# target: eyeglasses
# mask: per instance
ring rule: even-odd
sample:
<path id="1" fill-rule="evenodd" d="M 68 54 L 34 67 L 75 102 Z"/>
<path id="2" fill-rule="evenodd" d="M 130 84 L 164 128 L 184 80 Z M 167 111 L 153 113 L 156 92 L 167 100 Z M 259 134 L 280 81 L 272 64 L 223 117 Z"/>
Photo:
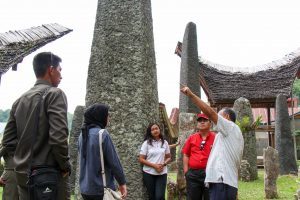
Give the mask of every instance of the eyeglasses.
<path id="1" fill-rule="evenodd" d="M 200 145 L 200 150 L 202 151 L 203 150 L 206 143 L 206 142 L 207 141 L 203 140 Z"/>

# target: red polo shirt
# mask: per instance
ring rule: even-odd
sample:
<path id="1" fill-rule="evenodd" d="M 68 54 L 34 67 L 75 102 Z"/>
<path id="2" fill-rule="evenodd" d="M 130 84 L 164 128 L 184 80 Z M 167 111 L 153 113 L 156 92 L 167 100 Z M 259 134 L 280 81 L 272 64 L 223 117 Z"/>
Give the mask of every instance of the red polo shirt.
<path id="1" fill-rule="evenodd" d="M 189 158 L 189 168 L 196 169 L 205 169 L 207 164 L 208 158 L 212 148 L 214 141 L 215 137 L 215 133 L 213 132 L 209 132 L 205 140 L 205 143 L 203 147 L 203 150 L 201 150 L 200 145 L 203 140 L 199 132 L 198 132 L 189 136 L 189 137 L 186 141 L 182 150 L 182 153 L 187 155 Z"/>

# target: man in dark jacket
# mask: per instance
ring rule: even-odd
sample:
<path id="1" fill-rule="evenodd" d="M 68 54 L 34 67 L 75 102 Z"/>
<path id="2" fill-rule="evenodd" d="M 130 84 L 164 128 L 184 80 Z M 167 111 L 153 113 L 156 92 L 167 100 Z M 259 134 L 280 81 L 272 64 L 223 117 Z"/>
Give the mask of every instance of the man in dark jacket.
<path id="1" fill-rule="evenodd" d="M 60 67 L 61 58 L 49 52 L 43 52 L 36 55 L 33 60 L 33 67 L 37 80 L 34 86 L 26 92 L 18 99 L 14 103 L 11 110 L 9 119 L 4 132 L 2 144 L 5 152 L 10 155 L 14 155 L 13 159 L 14 163 L 18 187 L 19 200 L 25 200 L 29 199 L 27 183 L 28 179 L 28 172 L 44 167 L 53 167 L 61 172 L 59 178 L 57 185 L 58 193 L 57 199 L 62 200 L 69 199 L 69 191 L 67 188 L 67 175 L 71 171 L 70 166 L 68 152 L 68 137 L 67 114 L 67 98 L 63 91 L 57 88 L 61 80 L 61 65 Z M 50 192 L 49 188 L 44 192 Z"/>

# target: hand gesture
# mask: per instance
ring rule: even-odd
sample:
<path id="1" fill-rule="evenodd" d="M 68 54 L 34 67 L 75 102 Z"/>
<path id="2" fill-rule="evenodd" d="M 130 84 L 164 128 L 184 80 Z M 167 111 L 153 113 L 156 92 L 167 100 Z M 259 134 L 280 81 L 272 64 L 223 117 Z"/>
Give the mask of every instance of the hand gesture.
<path id="1" fill-rule="evenodd" d="M 180 89 L 181 92 L 187 96 L 191 96 L 193 94 L 191 90 L 188 88 L 190 87 L 184 86 Z"/>
<path id="2" fill-rule="evenodd" d="M 3 179 L 3 177 L 0 177 L 0 187 L 4 187 L 6 183 L 6 181 L 7 180 Z"/>
<path id="3" fill-rule="evenodd" d="M 162 172 L 164 167 L 163 164 L 156 164 L 155 163 L 154 168 L 158 173 Z"/>
<path id="4" fill-rule="evenodd" d="M 127 187 L 125 183 L 124 185 L 120 185 L 119 188 L 120 191 L 122 195 L 122 199 L 125 199 L 127 196 Z"/>

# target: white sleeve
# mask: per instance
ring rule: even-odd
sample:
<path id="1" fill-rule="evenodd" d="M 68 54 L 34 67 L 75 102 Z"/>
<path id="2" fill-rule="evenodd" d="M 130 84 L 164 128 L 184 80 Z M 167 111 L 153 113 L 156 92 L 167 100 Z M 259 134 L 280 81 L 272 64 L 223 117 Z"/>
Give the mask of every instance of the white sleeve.
<path id="1" fill-rule="evenodd" d="M 140 151 L 140 155 L 147 155 L 148 153 L 148 148 L 147 147 L 148 145 L 147 141 L 143 141 L 145 142 L 143 143 Z"/>
<path id="2" fill-rule="evenodd" d="M 226 119 L 220 115 L 218 113 L 218 119 L 216 127 L 216 131 L 220 132 L 224 137 L 228 136 L 229 133 L 232 129 L 232 123 L 234 123 Z"/>

